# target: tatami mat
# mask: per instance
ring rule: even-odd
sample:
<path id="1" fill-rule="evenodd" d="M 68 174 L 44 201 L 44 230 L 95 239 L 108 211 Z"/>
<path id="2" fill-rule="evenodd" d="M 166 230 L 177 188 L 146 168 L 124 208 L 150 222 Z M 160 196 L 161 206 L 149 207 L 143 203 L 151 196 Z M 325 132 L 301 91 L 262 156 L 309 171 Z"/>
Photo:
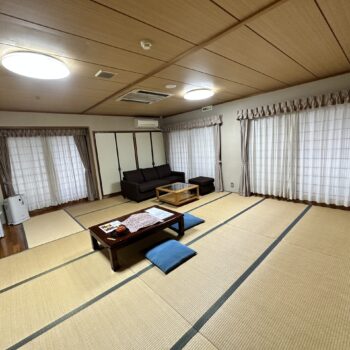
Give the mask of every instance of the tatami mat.
<path id="1" fill-rule="evenodd" d="M 166 277 L 157 269 L 148 271 L 140 277 L 160 295 L 173 307 L 191 323 L 195 323 L 199 318 L 228 288 L 262 253 L 272 243 L 272 239 L 263 234 L 265 229 L 261 226 L 259 233 L 254 233 L 233 227 L 228 224 L 221 227 L 213 233 L 194 243 L 191 247 L 197 251 L 198 255 Z M 292 203 L 287 203 L 290 207 L 289 214 L 285 213 L 289 220 L 281 232 L 292 222 L 305 206 L 299 207 L 299 211 L 296 216 L 292 208 L 299 205 Z M 247 218 L 255 219 L 254 208 L 241 215 Z M 266 211 L 266 216 L 272 223 L 275 219 L 273 211 Z M 230 222 L 233 224 L 238 218 Z M 259 222 L 255 221 L 258 227 Z"/>
<path id="2" fill-rule="evenodd" d="M 284 242 L 271 254 L 240 288 L 236 291 L 207 323 L 200 332 L 220 349 L 348 349 L 350 345 L 350 332 L 349 313 L 350 309 L 349 276 L 350 261 L 344 262 L 344 260 L 309 251 L 300 247 L 291 246 Z"/>
<path id="3" fill-rule="evenodd" d="M 0 291 L 8 287 L 27 279 L 35 276 L 60 265 L 85 255 L 92 251 L 90 235 L 88 231 L 84 231 L 70 235 L 61 239 L 29 249 L 15 255 L 10 256 L 0 260 Z"/>
<path id="4" fill-rule="evenodd" d="M 280 243 L 226 301 L 206 320 L 198 334 L 192 327 L 265 250 L 305 209 L 306 205 L 276 201 L 271 199 L 260 202 L 261 198 L 255 197 L 246 198 L 231 194 L 215 201 L 220 195 L 212 194 L 178 209 L 182 211 L 194 209 L 191 213 L 205 219 L 205 223 L 187 231 L 181 241 L 191 245 L 199 254 L 166 276 L 156 268 L 144 268 L 151 265 L 143 258 L 144 250 L 157 242 L 175 236 L 171 229 L 160 232 L 119 251 L 123 269 L 115 273 L 111 270 L 105 250 L 84 256 L 91 251 L 88 232 L 81 232 L 29 250 L 27 256 L 30 262 L 28 270 L 15 278 L 10 277 L 25 260 L 24 253 L 0 261 L 0 267 L 6 269 L 6 260 L 10 269 L 8 275 L 4 273 L 5 285 L 14 283 L 32 272 L 41 271 L 47 254 L 50 266 L 78 256 L 73 248 L 79 249 L 84 257 L 2 293 L 0 303 L 2 314 L 0 348 L 6 348 L 24 339 L 23 348 L 42 349 L 169 349 L 191 330 L 192 337 L 183 346 L 187 349 L 319 349 L 326 348 L 347 349 L 350 345 L 349 307 L 350 303 L 350 258 L 345 256 L 346 248 L 350 248 L 348 241 L 342 237 L 348 229 L 347 212 L 315 207 L 308 211 Z M 108 219 L 154 204 L 152 200 L 141 203 L 126 203 L 80 216 L 91 222 Z M 332 239 L 325 234 L 332 228 Z M 39 258 L 36 266 L 35 255 Z"/>
<path id="5" fill-rule="evenodd" d="M 102 254 L 92 254 L 83 259 L 74 262 L 39 278 L 3 293 L 0 299 L 1 318 L 7 322 L 0 322 L 0 349 L 5 348 L 52 322 L 68 312 L 100 294 L 117 283 L 132 275 L 132 271 L 128 269 L 115 273 L 111 270 L 108 258 Z"/>
<path id="6" fill-rule="evenodd" d="M 199 333 L 197 333 L 191 340 L 190 342 L 183 347 L 183 349 L 188 350 L 217 350 L 217 348 L 204 337 Z"/>
<path id="7" fill-rule="evenodd" d="M 52 212 L 36 216 L 31 218 L 23 223 L 23 225 L 28 245 L 29 249 L 30 248 L 55 240 L 69 235 L 83 230 L 82 226 L 80 225 L 71 217 L 63 210 L 59 210 Z"/>
<path id="8" fill-rule="evenodd" d="M 140 281 L 134 280 L 127 285 L 112 293 L 87 309 L 82 311 L 68 320 L 27 344 L 23 349 L 89 349 L 93 350 L 100 349 L 126 350 L 137 349 L 147 349 L 151 350 L 162 349 L 169 349 L 176 339 L 189 329 L 190 325 L 163 300 Z"/>
<path id="9" fill-rule="evenodd" d="M 242 229 L 255 233 L 264 235 L 268 237 L 275 238 L 288 226 L 291 221 L 291 218 L 296 217 L 307 206 L 304 204 L 300 204 L 284 201 L 279 201 L 272 199 L 266 199 L 258 206 L 253 211 L 241 216 L 228 225 Z"/>
<path id="10" fill-rule="evenodd" d="M 99 210 L 114 206 L 129 201 L 130 200 L 126 199 L 122 196 L 117 196 L 113 197 L 100 200 L 74 205 L 66 208 L 65 210 L 70 213 L 73 217 L 75 217 L 89 213 Z"/>
<path id="11" fill-rule="evenodd" d="M 329 255 L 350 258 L 350 211 L 344 210 L 338 210 L 329 208 L 313 206 L 308 214 L 300 224 L 294 230 L 293 235 L 289 235 L 286 239 L 287 242 L 310 249 L 310 250 L 323 253 Z"/>

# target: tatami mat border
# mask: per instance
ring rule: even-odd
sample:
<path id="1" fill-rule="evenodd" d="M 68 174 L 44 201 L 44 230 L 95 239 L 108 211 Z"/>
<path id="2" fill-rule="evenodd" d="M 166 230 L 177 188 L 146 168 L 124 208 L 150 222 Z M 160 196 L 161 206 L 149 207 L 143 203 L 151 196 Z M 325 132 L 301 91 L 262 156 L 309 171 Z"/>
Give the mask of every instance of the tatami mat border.
<path id="1" fill-rule="evenodd" d="M 248 268 L 220 297 L 195 323 L 190 330 L 187 331 L 170 349 L 175 350 L 183 349 L 188 343 L 200 330 L 209 320 L 234 293 L 241 285 L 254 271 L 266 258 L 283 239 L 291 230 L 304 216 L 308 212 L 312 206 L 308 205 L 298 216 L 272 243 Z"/>
<path id="2" fill-rule="evenodd" d="M 86 229 L 73 215 L 65 209 L 63 209 L 65 213 L 69 215 L 77 224 L 85 230 Z"/>
<path id="3" fill-rule="evenodd" d="M 124 280 L 118 283 L 114 286 L 103 292 L 92 299 L 83 304 L 64 315 L 58 319 L 52 322 L 8 348 L 10 350 L 17 349 L 43 334 L 61 323 L 102 299 L 106 296 L 125 285 L 129 282 L 135 279 L 154 267 L 154 265 L 149 265 L 138 272 L 130 276 Z M 245 209 L 244 209 L 230 218 L 212 228 L 200 236 L 201 238 L 221 227 L 230 221 L 231 221 L 248 210 L 254 207 L 263 202 L 266 199 L 264 198 Z M 195 239 L 185 245 L 190 245 L 194 243 L 198 239 Z M 190 211 L 195 210 L 191 209 Z"/>
<path id="4" fill-rule="evenodd" d="M 100 250 L 98 251 L 92 251 L 70 260 L 66 262 L 44 271 L 40 273 L 18 282 L 12 285 L 6 287 L 0 290 L 0 294 L 6 292 L 23 284 L 40 277 L 44 275 L 54 271 L 67 265 L 90 255 L 102 251 Z M 187 211 L 185 212 L 187 213 L 202 207 L 223 198 L 233 193 L 231 192 L 220 197 L 198 206 Z M 77 234 L 85 231 L 86 229 L 85 227 L 84 230 L 72 234 Z M 59 239 L 63 239 L 69 236 L 66 236 L 62 238 L 57 238 Z M 122 202 L 124 203 L 119 203 L 121 204 L 128 203 L 126 202 Z M 108 208 L 102 208 L 104 209 L 99 209 L 101 210 L 106 209 Z M 69 212 L 66 213 L 71 216 Z M 187 244 L 191 244 L 193 242 L 191 242 Z M 55 241 L 52 241 L 48 243 L 50 243 Z M 206 234 L 209 233 L 208 231 Z"/>
<path id="5" fill-rule="evenodd" d="M 126 201 L 112 205 L 102 208 L 93 210 L 85 213 L 80 214 L 75 216 L 75 218 L 77 218 L 84 215 L 90 214 L 94 212 L 100 211 L 106 209 L 107 209 L 118 206 L 124 204 L 132 202 L 133 201 L 127 200 Z"/>
<path id="6" fill-rule="evenodd" d="M 1 294 L 19 286 L 35 279 L 54 271 L 67 265 L 74 262 L 86 257 L 92 254 L 98 252 L 96 251 L 92 251 L 87 253 L 73 259 L 49 269 L 30 277 L 11 285 L 0 290 L 0 294 Z"/>

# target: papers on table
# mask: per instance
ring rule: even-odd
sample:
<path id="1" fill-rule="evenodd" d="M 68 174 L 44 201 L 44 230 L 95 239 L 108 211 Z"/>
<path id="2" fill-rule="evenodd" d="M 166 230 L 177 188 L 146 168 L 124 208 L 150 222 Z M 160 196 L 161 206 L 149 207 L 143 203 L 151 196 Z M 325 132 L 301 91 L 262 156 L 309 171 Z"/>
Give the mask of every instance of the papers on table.
<path id="1" fill-rule="evenodd" d="M 146 212 L 160 220 L 164 220 L 174 215 L 173 213 L 160 209 L 154 207 L 146 210 Z"/>
<path id="2" fill-rule="evenodd" d="M 128 228 L 131 233 L 137 232 L 139 229 L 153 225 L 160 221 L 161 220 L 148 213 L 136 213 L 138 214 L 133 214 L 130 216 L 124 221 L 121 223 L 124 225 Z"/>
<path id="3" fill-rule="evenodd" d="M 117 220 L 99 226 L 99 228 L 105 232 L 105 233 L 109 233 L 113 231 L 119 226 L 121 225 L 121 222 Z"/>

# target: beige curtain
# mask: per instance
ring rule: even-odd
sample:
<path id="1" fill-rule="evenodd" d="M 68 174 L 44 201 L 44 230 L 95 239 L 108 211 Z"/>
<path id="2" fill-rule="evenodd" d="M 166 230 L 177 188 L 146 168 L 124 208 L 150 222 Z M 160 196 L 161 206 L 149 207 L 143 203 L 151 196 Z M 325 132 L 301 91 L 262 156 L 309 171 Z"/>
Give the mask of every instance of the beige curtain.
<path id="1" fill-rule="evenodd" d="M 215 156 L 215 188 L 217 192 L 219 192 L 223 191 L 223 176 L 222 171 L 221 150 L 221 132 L 220 128 L 221 128 L 220 124 L 215 124 L 213 128 L 214 128 L 214 136 Z"/>
<path id="2" fill-rule="evenodd" d="M 14 187 L 13 187 L 10 161 L 8 149 L 6 137 L 4 137 L 0 136 L 0 176 L 4 191 L 4 196 L 7 197 L 15 195 Z"/>
<path id="3" fill-rule="evenodd" d="M 95 187 L 91 169 L 90 160 L 87 142 L 87 138 L 86 135 L 74 135 L 74 140 L 76 145 L 83 164 L 85 169 L 85 174 L 88 193 L 88 198 L 89 200 L 93 200 L 97 198 L 96 187 Z"/>
<path id="4" fill-rule="evenodd" d="M 247 119 L 240 120 L 241 140 L 241 174 L 239 188 L 239 194 L 243 196 L 250 196 L 250 187 L 249 170 L 248 166 L 249 160 L 248 155 L 249 133 L 249 120 Z"/>

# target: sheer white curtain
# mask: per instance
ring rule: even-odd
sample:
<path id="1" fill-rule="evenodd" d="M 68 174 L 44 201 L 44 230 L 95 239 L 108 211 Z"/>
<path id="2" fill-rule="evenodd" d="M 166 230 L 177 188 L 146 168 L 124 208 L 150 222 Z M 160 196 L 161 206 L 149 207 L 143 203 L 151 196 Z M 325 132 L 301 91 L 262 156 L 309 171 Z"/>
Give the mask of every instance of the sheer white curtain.
<path id="1" fill-rule="evenodd" d="M 87 197 L 87 190 L 85 173 L 85 169 L 76 146 L 73 136 L 36 136 L 32 137 L 10 137 L 7 139 L 13 180 L 13 185 L 16 193 L 24 194 L 30 210 L 37 209 L 60 204 Z"/>
<path id="2" fill-rule="evenodd" d="M 251 192 L 256 193 L 278 196 L 290 199 L 298 199 L 345 206 L 350 206 L 350 104 L 340 104 L 332 106 L 295 112 L 278 116 L 259 118 L 250 121 L 249 150 L 249 169 Z"/>
<path id="3" fill-rule="evenodd" d="M 339 104 L 318 109 L 300 112 L 299 131 L 299 150 L 297 158 L 298 167 L 297 170 L 297 198 L 329 204 L 333 204 L 343 206 L 350 206 L 350 104 Z"/>
<path id="4" fill-rule="evenodd" d="M 184 171 L 187 179 L 199 176 L 205 176 L 215 178 L 215 162 L 214 127 L 204 127 L 202 128 L 197 128 L 172 131 L 168 133 L 168 158 L 171 168 L 176 171 Z"/>

